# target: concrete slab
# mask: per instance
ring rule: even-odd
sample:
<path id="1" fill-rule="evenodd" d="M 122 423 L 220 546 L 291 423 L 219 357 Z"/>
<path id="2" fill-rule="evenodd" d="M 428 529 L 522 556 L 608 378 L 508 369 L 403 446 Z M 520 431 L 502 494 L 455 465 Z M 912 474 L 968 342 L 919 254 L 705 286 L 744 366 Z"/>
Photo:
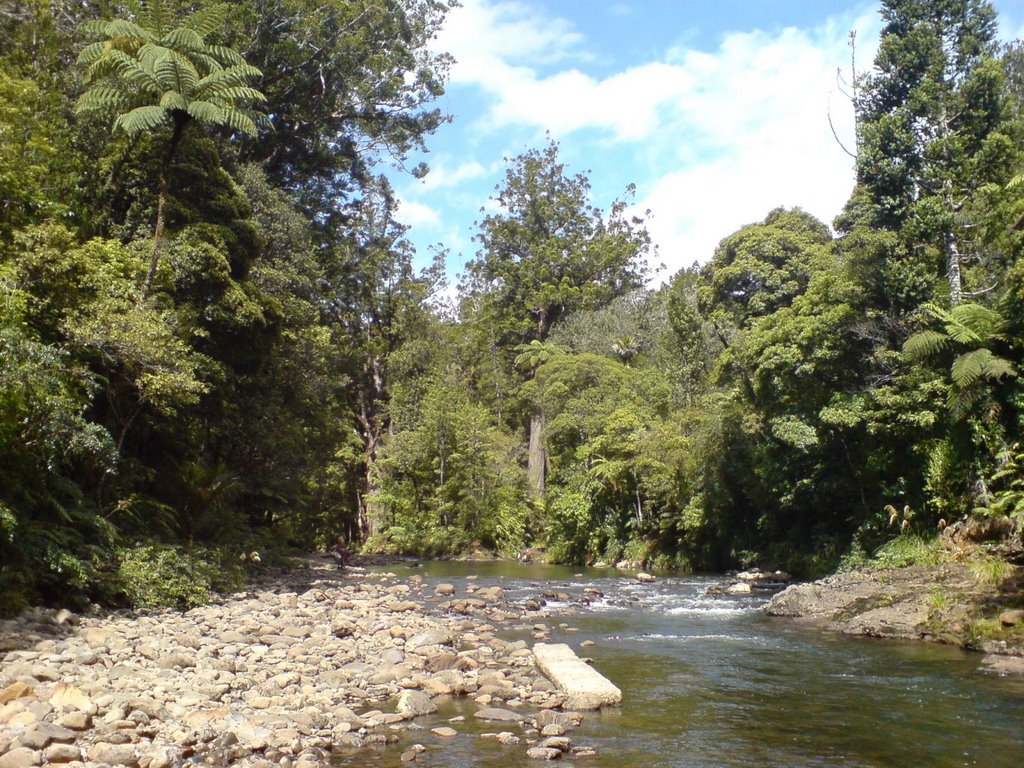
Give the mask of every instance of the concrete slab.
<path id="1" fill-rule="evenodd" d="M 621 691 L 595 669 L 577 656 L 575 652 L 566 644 L 536 643 L 532 649 L 538 669 L 568 697 L 564 707 L 571 709 L 597 709 L 603 706 L 619 704 L 622 699 Z"/>

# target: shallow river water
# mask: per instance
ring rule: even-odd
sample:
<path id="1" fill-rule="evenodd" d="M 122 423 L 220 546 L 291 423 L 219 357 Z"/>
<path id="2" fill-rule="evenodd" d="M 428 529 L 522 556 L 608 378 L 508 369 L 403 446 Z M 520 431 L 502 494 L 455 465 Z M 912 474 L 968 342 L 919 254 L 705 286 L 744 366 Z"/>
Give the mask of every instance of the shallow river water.
<path id="1" fill-rule="evenodd" d="M 577 595 L 588 585 L 603 591 L 605 598 L 573 616 L 538 619 L 552 628 L 550 642 L 567 642 L 575 648 L 587 638 L 597 644 L 583 651 L 623 692 L 623 706 L 588 716 L 581 727 L 570 733 L 574 744 L 594 746 L 600 756 L 578 763 L 613 768 L 790 768 L 826 766 L 877 768 L 980 766 L 987 768 L 1024 768 L 1024 681 L 989 677 L 976 672 L 980 656 L 945 647 L 844 637 L 762 615 L 763 598 L 705 596 L 714 579 L 702 577 L 661 578 L 645 586 L 612 571 L 510 563 L 444 563 L 385 569 L 402 576 L 420 573 L 428 584 L 450 581 L 464 594 L 466 575 L 477 574 L 477 585 L 501 584 L 510 600 L 524 599 L 548 588 Z M 436 717 L 416 720 L 426 728 L 406 736 L 401 744 L 342 757 L 336 765 L 395 766 L 404 747 L 415 741 L 427 747 L 416 765 L 499 767 L 538 764 L 526 758 L 524 745 L 503 747 L 477 734 L 502 729 L 474 721 L 471 699 L 447 703 Z M 454 739 L 440 739 L 426 730 L 457 715 L 467 716 Z M 525 636 L 499 632 L 499 636 L 515 640 Z M 559 630 L 563 621 L 578 631 Z"/>

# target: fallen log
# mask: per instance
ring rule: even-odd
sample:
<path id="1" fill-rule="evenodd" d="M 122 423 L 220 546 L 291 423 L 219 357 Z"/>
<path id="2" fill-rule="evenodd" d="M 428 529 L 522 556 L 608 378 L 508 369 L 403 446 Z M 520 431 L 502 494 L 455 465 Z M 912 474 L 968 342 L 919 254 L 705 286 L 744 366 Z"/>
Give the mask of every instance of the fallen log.
<path id="1" fill-rule="evenodd" d="M 567 700 L 563 706 L 567 709 L 582 710 L 597 709 L 604 706 L 619 704 L 623 698 L 620 689 L 582 659 L 566 644 L 537 643 L 532 647 L 537 667 L 559 690 L 566 694 Z"/>

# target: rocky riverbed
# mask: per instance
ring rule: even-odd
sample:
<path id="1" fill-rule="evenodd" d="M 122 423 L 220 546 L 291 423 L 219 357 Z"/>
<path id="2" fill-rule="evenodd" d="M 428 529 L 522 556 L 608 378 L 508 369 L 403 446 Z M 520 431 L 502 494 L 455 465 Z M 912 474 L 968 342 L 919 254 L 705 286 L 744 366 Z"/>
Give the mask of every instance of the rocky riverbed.
<path id="1" fill-rule="evenodd" d="M 495 725 L 485 735 L 537 759 L 554 759 L 568 752 L 583 758 L 594 753 L 565 736 L 582 718 L 537 670 L 527 641 L 502 639 L 513 631 L 546 640 L 551 617 L 541 594 L 518 605 L 507 602 L 500 587 L 476 588 L 472 581 L 461 595 L 451 583 L 427 587 L 417 575 L 405 579 L 355 568 L 342 571 L 323 560 L 309 560 L 303 567 L 257 580 L 249 589 L 184 613 L 76 615 L 66 611 L 36 610 L 0 624 L 0 768 L 24 768 L 46 764 L 164 768 L 190 763 L 298 768 L 327 765 L 332 757 L 402 740 L 413 742 L 401 757 L 412 763 L 428 744 L 435 750 L 460 731 L 459 720 L 429 730 L 416 724 L 416 717 L 433 713 L 443 697 L 470 697 L 476 705 L 475 717 Z"/>
<path id="2" fill-rule="evenodd" d="M 992 673 L 1024 675 L 1024 568 L 1016 567 L 996 584 L 980 581 L 965 564 L 947 563 L 941 565 L 859 570 L 836 574 L 816 582 L 792 585 L 773 597 L 765 609 L 768 614 L 811 622 L 845 634 L 892 639 L 922 640 L 960 646 L 986 653 L 982 668 Z"/>

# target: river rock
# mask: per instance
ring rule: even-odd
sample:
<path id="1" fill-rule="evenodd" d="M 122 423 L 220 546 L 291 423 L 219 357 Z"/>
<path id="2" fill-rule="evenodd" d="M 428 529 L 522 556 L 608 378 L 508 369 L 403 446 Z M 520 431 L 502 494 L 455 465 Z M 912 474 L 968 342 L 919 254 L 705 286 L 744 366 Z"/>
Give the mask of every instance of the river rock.
<path id="1" fill-rule="evenodd" d="M 474 713 L 474 717 L 485 721 L 508 722 L 519 722 L 527 718 L 521 713 L 507 709 L 495 707 L 486 707 Z"/>
<path id="2" fill-rule="evenodd" d="M 749 582 L 740 582 L 732 584 L 725 589 L 725 593 L 732 595 L 749 594 L 753 591 Z"/>
<path id="3" fill-rule="evenodd" d="M 555 760 L 560 758 L 562 753 L 557 749 L 545 747 L 532 747 L 527 750 L 527 757 L 531 759 L 540 760 Z"/>
<path id="4" fill-rule="evenodd" d="M 400 696 L 396 708 L 397 713 L 409 717 L 415 717 L 435 713 L 439 710 L 430 697 L 421 691 L 413 690 L 406 690 Z"/>
<path id="5" fill-rule="evenodd" d="M 70 712 L 60 719 L 59 724 L 64 727 L 76 731 L 83 731 L 89 729 L 92 725 L 92 718 L 87 712 L 77 710 Z"/>
<path id="6" fill-rule="evenodd" d="M 1024 676 L 1024 657 L 1003 655 L 999 654 L 991 654 L 986 656 L 982 659 L 981 666 L 982 671 L 991 674 L 1003 676 Z"/>
<path id="7" fill-rule="evenodd" d="M 30 768 L 41 764 L 43 758 L 41 752 L 24 747 L 20 747 L 11 750 L 0 757 L 0 768 Z"/>
<path id="8" fill-rule="evenodd" d="M 0 706 L 1 706 L 17 699 L 32 696 L 34 691 L 33 687 L 21 681 L 17 681 L 0 690 Z"/>
<path id="9" fill-rule="evenodd" d="M 535 720 L 538 728 L 542 730 L 546 727 L 552 725 L 557 725 L 567 730 L 577 727 L 582 721 L 583 716 L 579 712 L 565 711 L 558 711 L 547 709 L 538 712 Z"/>
<path id="10" fill-rule="evenodd" d="M 139 762 L 138 755 L 134 747 L 126 744 L 115 744 L 107 742 L 100 742 L 93 746 L 88 755 L 90 762 L 104 763 L 114 766 L 137 766 Z"/>
<path id="11" fill-rule="evenodd" d="M 416 634 L 406 641 L 405 646 L 407 651 L 415 650 L 429 646 L 450 646 L 454 643 L 451 634 L 443 630 L 437 629 Z"/>
<path id="12" fill-rule="evenodd" d="M 1011 609 L 1000 612 L 998 619 L 1003 626 L 1011 627 L 1017 624 L 1024 622 L 1024 609 Z"/>
<path id="13" fill-rule="evenodd" d="M 479 588 L 474 594 L 476 598 L 491 602 L 495 602 L 504 600 L 504 590 L 499 586 L 491 586 L 493 587 Z"/>
<path id="14" fill-rule="evenodd" d="M 52 692 L 49 701 L 55 708 L 72 708 L 90 715 L 95 715 L 99 707 L 88 696 L 75 686 L 65 683 L 59 683 Z"/>
<path id="15" fill-rule="evenodd" d="M 503 745 L 513 745 L 518 744 L 522 741 L 519 737 L 512 733 L 507 731 L 496 733 L 482 733 L 479 737 L 494 739 Z"/>
<path id="16" fill-rule="evenodd" d="M 431 728 L 431 732 L 438 736 L 445 738 L 450 738 L 456 736 L 458 732 L 453 728 L 446 726 Z"/>
<path id="17" fill-rule="evenodd" d="M 453 584 L 447 583 L 437 584 L 434 590 L 434 594 L 441 596 L 449 596 L 455 594 L 455 588 Z"/>
<path id="18" fill-rule="evenodd" d="M 43 755 L 46 763 L 51 764 L 57 764 L 75 762 L 82 760 L 82 753 L 80 748 L 72 744 L 55 743 L 46 748 Z"/>
<path id="19" fill-rule="evenodd" d="M 53 742 L 66 743 L 73 742 L 77 735 L 74 731 L 51 723 L 39 723 L 29 729 L 20 736 L 18 740 L 21 746 L 37 750 L 43 749 Z"/>
<path id="20" fill-rule="evenodd" d="M 930 607 L 912 600 L 872 609 L 852 618 L 843 630 L 846 634 L 863 635 L 884 638 L 909 638 L 921 636 L 930 616 Z"/>
<path id="21" fill-rule="evenodd" d="M 569 738 L 562 736 L 553 736 L 545 738 L 539 745 L 541 748 L 551 748 L 559 750 L 561 752 L 565 752 L 569 750 L 571 746 L 571 742 Z"/>
<path id="22" fill-rule="evenodd" d="M 649 573 L 643 571 L 639 571 L 635 576 L 636 580 L 642 583 L 650 583 L 655 581 L 655 576 Z"/>

